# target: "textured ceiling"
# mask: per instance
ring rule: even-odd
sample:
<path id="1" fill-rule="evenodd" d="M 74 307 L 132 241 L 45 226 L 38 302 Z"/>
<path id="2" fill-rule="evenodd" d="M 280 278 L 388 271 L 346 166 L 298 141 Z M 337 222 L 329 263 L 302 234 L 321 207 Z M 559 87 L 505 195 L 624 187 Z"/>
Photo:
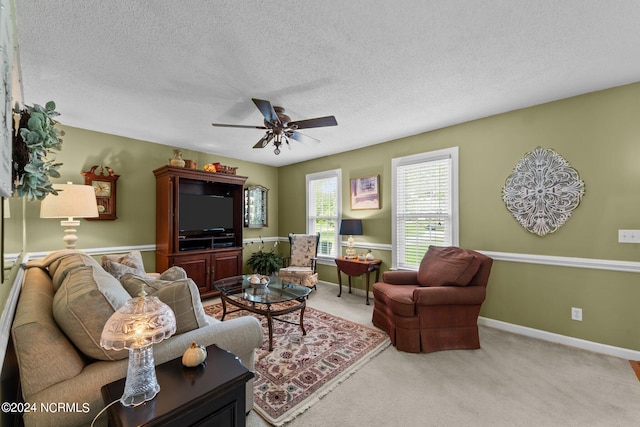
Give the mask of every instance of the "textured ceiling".
<path id="1" fill-rule="evenodd" d="M 24 101 L 29 104 L 56 100 L 60 122 L 67 125 L 276 166 L 299 162 L 537 104 L 640 80 L 640 3 L 636 0 L 473 0 L 312 0 L 124 1 L 80 0 L 15 1 Z M 262 117 L 250 98 L 266 99 L 284 108 L 293 121 L 334 114 L 339 126 L 302 131 L 322 142 L 307 144 L 296 142 L 276 156 L 271 145 L 263 149 L 251 149 L 265 132 L 253 129 L 213 128 L 211 122 L 261 126 Z"/>

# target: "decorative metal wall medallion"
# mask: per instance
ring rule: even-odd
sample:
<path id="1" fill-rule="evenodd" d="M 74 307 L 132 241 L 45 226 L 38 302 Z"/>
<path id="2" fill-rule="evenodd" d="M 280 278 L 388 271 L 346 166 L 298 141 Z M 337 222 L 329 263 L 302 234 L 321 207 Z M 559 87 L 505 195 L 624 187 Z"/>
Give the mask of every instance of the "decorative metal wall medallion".
<path id="1" fill-rule="evenodd" d="M 517 163 L 512 173 L 507 179 L 501 194 L 507 208 L 521 225 L 527 230 L 540 236 L 557 231 L 568 219 L 579 204 L 584 192 L 584 183 L 580 178 L 577 171 L 561 156 L 551 149 L 538 148 L 526 154 Z"/>

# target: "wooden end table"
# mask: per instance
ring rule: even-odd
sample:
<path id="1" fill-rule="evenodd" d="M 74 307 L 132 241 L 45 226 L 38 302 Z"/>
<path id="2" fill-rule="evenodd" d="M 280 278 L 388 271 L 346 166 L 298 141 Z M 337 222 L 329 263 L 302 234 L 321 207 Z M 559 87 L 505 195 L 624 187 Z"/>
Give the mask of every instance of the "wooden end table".
<path id="1" fill-rule="evenodd" d="M 246 425 L 246 399 L 245 388 L 248 381 L 254 377 L 253 373 L 245 368 L 236 356 L 214 345 L 207 347 L 207 357 L 205 363 L 193 368 L 183 367 L 181 357 L 156 366 L 156 376 L 161 389 L 153 399 L 135 407 L 127 407 L 118 402 L 107 408 L 110 426 L 124 427 L 129 426 L 174 426 L 178 427 L 196 425 L 232 426 L 238 427 Z M 123 378 L 102 387 L 101 391 L 105 405 L 121 398 L 126 380 Z"/>
<path id="2" fill-rule="evenodd" d="M 379 279 L 379 272 L 381 263 L 381 259 L 367 260 L 359 260 L 356 258 L 351 258 L 339 257 L 335 259 L 337 269 L 339 288 L 339 292 L 338 297 L 340 297 L 342 292 L 342 284 L 341 273 L 345 273 L 348 277 L 349 289 L 349 293 L 351 293 L 351 277 L 355 277 L 366 273 L 366 305 L 369 305 L 370 273 L 375 270 L 376 274 L 376 283 Z"/>

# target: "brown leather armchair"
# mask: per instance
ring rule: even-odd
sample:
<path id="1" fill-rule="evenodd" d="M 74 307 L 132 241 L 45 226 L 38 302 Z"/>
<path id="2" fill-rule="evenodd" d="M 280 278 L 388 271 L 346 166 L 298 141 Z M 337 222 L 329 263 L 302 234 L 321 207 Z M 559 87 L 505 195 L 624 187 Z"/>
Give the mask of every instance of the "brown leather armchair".
<path id="1" fill-rule="evenodd" d="M 373 324 L 387 332 L 393 345 L 399 350 L 413 353 L 455 349 L 480 349 L 477 321 L 481 306 L 485 298 L 488 280 L 493 262 L 492 258 L 475 251 L 456 247 L 444 247 L 430 246 L 421 263 L 418 271 L 387 271 L 383 273 L 382 282 L 375 283 L 373 287 L 374 305 Z"/>

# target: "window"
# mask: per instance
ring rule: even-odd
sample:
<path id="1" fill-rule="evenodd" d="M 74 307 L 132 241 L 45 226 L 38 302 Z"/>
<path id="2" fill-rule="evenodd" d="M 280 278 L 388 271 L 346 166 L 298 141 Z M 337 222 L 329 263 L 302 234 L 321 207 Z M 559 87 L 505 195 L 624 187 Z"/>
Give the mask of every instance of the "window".
<path id="1" fill-rule="evenodd" d="M 307 195 L 307 233 L 310 234 L 320 233 L 320 242 L 318 250 L 318 257 L 329 257 L 334 258 L 339 252 L 339 224 L 341 213 L 341 169 L 336 169 L 328 171 L 306 175 Z"/>
<path id="2" fill-rule="evenodd" d="M 430 245 L 448 246 L 458 244 L 458 147 L 392 159 L 392 244 L 393 248 L 392 267 L 402 269 L 417 269 L 422 258 Z"/>

